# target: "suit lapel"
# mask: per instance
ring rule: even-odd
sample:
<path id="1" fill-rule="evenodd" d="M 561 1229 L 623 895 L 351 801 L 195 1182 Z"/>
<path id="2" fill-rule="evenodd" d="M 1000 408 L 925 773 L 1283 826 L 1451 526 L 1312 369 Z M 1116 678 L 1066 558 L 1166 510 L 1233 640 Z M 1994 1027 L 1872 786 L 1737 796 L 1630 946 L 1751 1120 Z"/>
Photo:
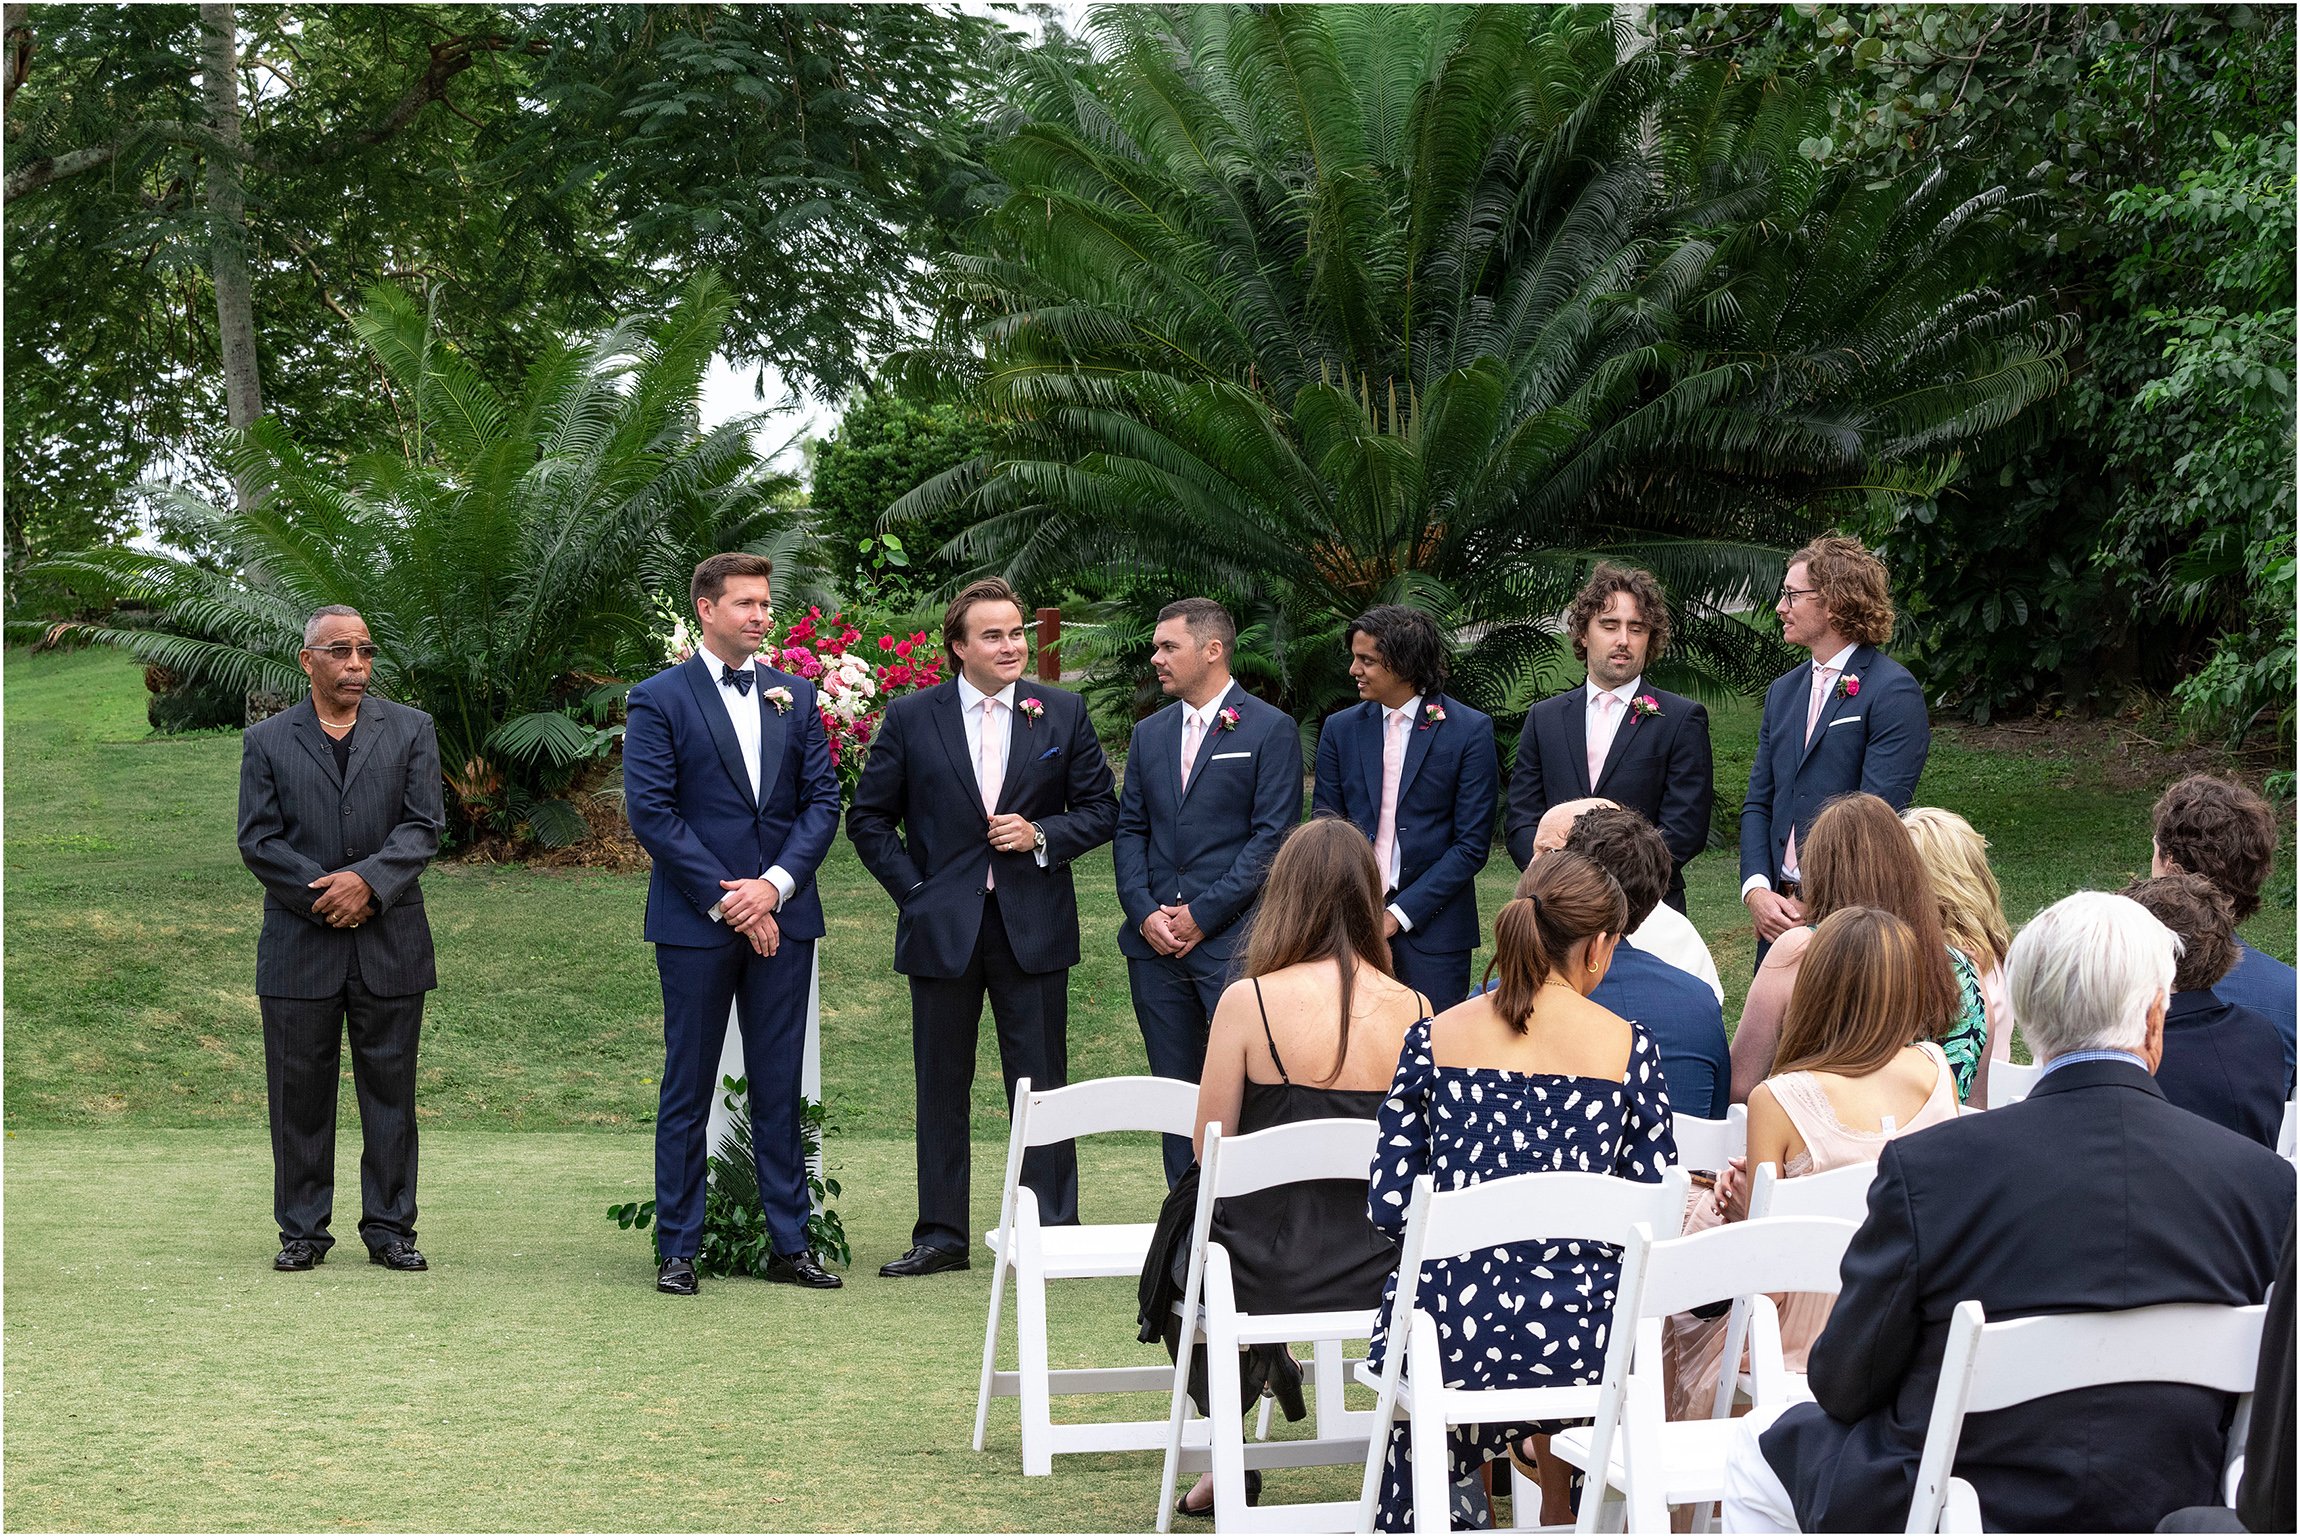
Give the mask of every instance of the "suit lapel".
<path id="1" fill-rule="evenodd" d="M 929 712 L 934 721 L 937 735 L 952 766 L 956 783 L 966 786 L 968 806 L 978 817 L 982 817 L 980 784 L 971 755 L 968 751 L 963 718 L 963 705 L 957 682 L 955 678 L 940 687 L 948 691 L 931 706 Z"/>
<path id="2" fill-rule="evenodd" d="M 327 736 L 319 723 L 315 707 L 309 697 L 292 708 L 289 713 L 298 717 L 294 724 L 294 735 L 320 766 L 330 782 L 341 789 L 346 782 L 339 770 Z"/>
<path id="3" fill-rule="evenodd" d="M 1363 783 L 1366 802 L 1372 816 L 1378 820 L 1381 802 L 1383 721 L 1381 707 L 1376 701 L 1365 701 L 1354 710 L 1357 718 L 1347 738 L 1356 759 L 1356 768 Z"/>
<path id="4" fill-rule="evenodd" d="M 738 792 L 754 809 L 758 803 L 752 792 L 749 775 L 732 722 L 719 696 L 723 686 L 711 671 L 708 653 L 699 648 L 681 670 L 722 761 Z"/>
<path id="5" fill-rule="evenodd" d="M 998 813 L 1009 814 L 1023 778 L 1035 761 L 1038 744 L 1034 729 L 1035 724 L 1020 708 L 1024 693 L 1017 685 L 1013 708 L 1009 710 L 1009 737 L 999 794 L 995 803 Z"/>
<path id="6" fill-rule="evenodd" d="M 1603 787 L 1625 755 L 1627 747 L 1640 727 L 1643 717 L 1636 709 L 1634 700 L 1628 707 L 1628 714 L 1616 732 L 1605 759 L 1601 765 L 1598 779 L 1589 792 L 1594 796 L 1601 794 Z"/>
<path id="7" fill-rule="evenodd" d="M 385 711 L 368 711 L 364 697 L 355 719 L 357 723 L 352 736 L 353 747 L 348 756 L 348 766 L 342 778 L 342 788 L 347 792 L 359 776 L 365 763 L 376 756 L 381 737 L 386 734 Z"/>
<path id="8" fill-rule="evenodd" d="M 1580 792 L 1579 798 L 1586 799 L 1594 793 L 1588 774 L 1587 759 L 1588 728 L 1590 713 L 1588 691 L 1586 684 L 1560 699 L 1561 706 L 1572 710 L 1573 728 L 1566 738 L 1572 744 L 1571 765 L 1573 779 Z"/>
<path id="9" fill-rule="evenodd" d="M 767 698 L 768 688 L 782 686 L 777 676 L 770 673 L 763 663 L 754 663 L 754 692 L 761 718 L 759 787 L 756 804 L 762 807 L 768 803 L 777 784 L 787 739 L 788 719 L 786 711 L 775 707 Z"/>
<path id="10" fill-rule="evenodd" d="M 1852 702 L 1841 690 L 1846 677 L 1859 677 L 1867 668 L 1875 653 L 1872 648 L 1864 645 L 1855 649 L 1836 681 L 1810 736 L 1806 740 L 1795 761 L 1801 769 L 1838 715 Z M 1812 677 L 1809 663 L 1805 687 L 1805 699 L 1799 702 L 1809 706 Z M 1796 724 L 1803 724 L 1801 714 Z"/>
<path id="11" fill-rule="evenodd" d="M 1215 714 L 1201 738 L 1188 782 L 1181 790 L 1182 799 L 1186 802 L 1188 794 L 1203 781 L 1205 768 L 1212 758 L 1221 739 L 1231 733 L 1225 730 L 1220 714 L 1221 707 L 1232 707 L 1233 696 L 1243 697 L 1234 684 L 1226 689 L 1216 702 Z M 1177 775 L 1179 773 L 1179 742 L 1175 757 Z M 1178 728 L 1183 724 L 1178 716 L 1177 723 Z M 1240 708 L 1239 713 L 1242 719 L 1244 711 Z"/>
<path id="12" fill-rule="evenodd" d="M 1401 772 L 1398 799 L 1401 806 L 1422 764 L 1428 755 L 1436 733 L 1443 729 L 1443 722 L 1428 720 L 1427 709 L 1438 702 L 1442 696 L 1431 696 L 1420 701 L 1419 712 L 1422 718 L 1418 720 L 1408 719 L 1405 757 Z"/>

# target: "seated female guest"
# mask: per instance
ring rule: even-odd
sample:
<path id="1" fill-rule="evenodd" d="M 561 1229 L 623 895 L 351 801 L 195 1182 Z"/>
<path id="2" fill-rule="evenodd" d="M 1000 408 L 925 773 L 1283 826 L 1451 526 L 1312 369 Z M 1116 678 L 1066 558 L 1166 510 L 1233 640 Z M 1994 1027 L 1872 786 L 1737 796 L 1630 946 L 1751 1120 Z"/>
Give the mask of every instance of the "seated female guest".
<path id="1" fill-rule="evenodd" d="M 1970 959 L 1976 969 L 1985 1012 L 1989 1061 L 2010 1061 L 2014 1027 L 2002 968 L 2012 937 L 2002 909 L 2000 888 L 1987 859 L 1988 840 L 1956 813 L 1929 807 L 1910 807 L 1900 815 L 1932 882 L 1944 935 L 1950 946 Z M 1986 1069 L 1975 1078 L 1967 1102 L 1976 1107 L 1986 1107 Z"/>
<path id="2" fill-rule="evenodd" d="M 1371 847 L 1352 823 L 1324 816 L 1293 830 L 1275 858 L 1248 938 L 1243 977 L 1226 990 L 1211 1021 L 1197 1110 L 1196 1150 L 1203 1153 L 1206 1126 L 1218 1123 L 1229 1137 L 1314 1118 L 1375 1119 L 1410 1025 L 1428 1015 L 1427 1001 L 1392 978 L 1383 922 L 1382 881 Z M 1397 1239 L 1368 1223 L 1364 1182 L 1323 1181 L 1290 1185 L 1225 1201 L 1216 1210 L 1210 1237 L 1228 1251 L 1238 1305 L 1247 1312 L 1357 1310 L 1374 1306 L 1397 1264 Z M 1141 1339 L 1164 1338 L 1172 1356 L 1181 1338 L 1172 1306 L 1183 1297 L 1198 1181 L 1195 1165 L 1169 1195 L 1141 1284 Z M 1245 1351 L 1243 1397 L 1251 1405 L 1268 1382 L 1293 1420 L 1305 1414 L 1299 1369 L 1283 1345 L 1261 1345 Z M 1184 1516 L 1212 1515 L 1211 1479 L 1202 1477 L 1176 1508 Z M 1202 1348 L 1193 1364 L 1189 1388 L 1201 1414 L 1208 1412 Z M 1249 1499 L 1259 1499 L 1260 1474 L 1248 1472 Z"/>
<path id="3" fill-rule="evenodd" d="M 2236 965 L 2237 951 L 2230 903 L 2209 880 L 2192 874 L 2174 874 L 2132 883 L 2121 892 L 2151 912 L 2182 943 L 2165 1017 L 2162 1057 L 2154 1073 L 2157 1085 L 2171 1103 L 2275 1149 L 2283 1115 L 2281 1038 L 2271 1020 L 2256 1011 L 2223 1000 L 2214 989 Z"/>
<path id="4" fill-rule="evenodd" d="M 1932 883 L 1901 820 L 1880 797 L 1854 792 L 1829 801 L 1800 842 L 1804 925 L 1784 932 L 1771 948 L 1752 983 L 1739 1026 L 1731 1042 L 1734 1102 L 1746 1102 L 1758 1083 L 1773 1072 L 1777 1041 L 1805 951 L 1817 926 L 1838 910 L 1857 906 L 1877 908 L 1901 918 L 1939 961 L 1923 967 L 1927 978 L 1906 1036 L 1939 1040 L 1954 1072 L 1959 1101 L 1968 1095 L 1987 1046 L 1987 1017 L 1977 966 L 1944 938 Z"/>
<path id="5" fill-rule="evenodd" d="M 1777 1071 L 1758 1085 L 1749 1099 L 1748 1156 L 1734 1161 L 1688 1216 L 1689 1232 L 1746 1217 L 1752 1171 L 1768 1162 L 1787 1180 L 1876 1160 L 1885 1141 L 1958 1116 L 1952 1073 L 1941 1047 L 1928 1039 L 1911 1044 L 1911 1022 L 1921 1011 L 1932 951 L 1901 919 L 1879 910 L 1855 907 L 1832 913 L 1805 946 L 1799 977 L 1780 1036 Z M 1709 1418 L 1720 1369 L 1726 1318 L 1703 1319 L 1687 1314 L 1669 1320 L 1667 1364 L 1671 1419 Z M 1803 1371 L 1806 1351 L 1828 1319 L 1832 1298 L 1818 1293 L 1778 1296 L 1782 1344 L 1789 1369 Z"/>
<path id="6" fill-rule="evenodd" d="M 1656 1183 L 1676 1157 L 1670 1106 L 1657 1050 L 1642 1029 L 1587 1000 L 1605 974 L 1626 918 L 1626 901 L 1615 879 L 1579 854 L 1559 851 L 1531 864 L 1495 920 L 1493 973 L 1500 985 L 1411 1027 L 1380 1117 L 1382 1143 L 1372 1171 L 1370 1214 L 1378 1227 L 1402 1236 L 1415 1179 L 1426 1172 L 1443 1191 L 1517 1174 L 1575 1169 Z M 1418 1284 L 1448 1352 L 1447 1385 L 1481 1389 L 1593 1382 L 1600 1374 L 1619 1275 L 1619 1252 L 1605 1245 L 1536 1242 L 1426 1265 Z M 1379 1530 L 1404 1531 L 1413 1526 L 1410 1431 L 1401 1423 L 1391 1431 L 1380 1489 Z M 1456 1483 L 1473 1476 L 1537 1426 L 1489 1425 L 1453 1428 L 1448 1447 Z M 1563 1467 L 1543 1453 L 1544 1520 L 1570 1520 Z M 1392 1286 L 1368 1355 L 1378 1366 L 1394 1330 Z"/>

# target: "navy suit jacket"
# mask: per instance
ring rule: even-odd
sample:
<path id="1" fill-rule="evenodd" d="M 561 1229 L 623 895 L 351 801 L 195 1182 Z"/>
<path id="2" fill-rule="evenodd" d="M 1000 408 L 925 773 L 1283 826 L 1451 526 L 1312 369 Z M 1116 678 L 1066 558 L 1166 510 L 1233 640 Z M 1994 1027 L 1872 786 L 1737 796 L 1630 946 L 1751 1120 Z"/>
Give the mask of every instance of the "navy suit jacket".
<path id="1" fill-rule="evenodd" d="M 1824 803 L 1838 796 L 1859 791 L 1877 795 L 1899 812 L 1910 804 L 1929 752 L 1930 728 L 1922 691 L 1905 668 L 1870 645 L 1858 645 L 1807 741 L 1805 727 L 1813 673 L 1810 662 L 1781 676 L 1768 688 L 1757 749 L 1741 819 L 1741 880 L 1760 874 L 1777 883 L 1781 879 L 1784 851 L 1792 828 L 1802 838 Z M 1858 678 L 1858 693 L 1849 697 L 1841 690 L 1846 676 Z"/>
<path id="2" fill-rule="evenodd" d="M 2300 1013 L 2300 980 L 2292 967 L 2251 947 L 2239 938 L 2237 966 L 2213 989 L 2223 1001 L 2250 1009 L 2265 1017 L 2278 1032 L 2282 1056 L 2284 1097 L 2291 1097 L 2294 1085 L 2296 1013 Z"/>
<path id="3" fill-rule="evenodd" d="M 1118 938 L 1122 952 L 1134 960 L 1158 955 L 1138 929 L 1159 906 L 1184 903 L 1205 937 L 1199 946 L 1214 958 L 1233 955 L 1276 851 L 1302 816 L 1302 757 L 1298 727 L 1292 717 L 1232 684 L 1221 704 L 1238 712 L 1234 729 L 1217 724 L 1205 733 L 1187 791 L 1179 778 L 1183 707 L 1179 700 L 1137 724 L 1130 741 L 1113 848 L 1117 893 L 1126 918 Z"/>
<path id="4" fill-rule="evenodd" d="M 2286 1101 L 2281 1089 L 2284 1063 L 2276 1028 L 2261 1014 L 2221 999 L 2211 987 L 2172 993 L 2165 1020 L 2163 1053 L 2155 1077 L 2170 1102 L 2273 1149 L 2276 1145 Z"/>
<path id="5" fill-rule="evenodd" d="M 1413 925 L 1398 937 L 1426 953 L 1442 954 L 1475 950 L 1481 940 L 1474 882 L 1490 855 L 1492 821 L 1499 793 L 1498 757 L 1491 717 L 1441 693 L 1423 701 L 1406 741 L 1395 820 L 1400 872 L 1394 900 Z M 1372 841 L 1379 831 L 1383 769 L 1384 712 L 1378 703 L 1366 701 L 1335 713 L 1322 726 L 1316 750 L 1313 814 L 1344 816 Z M 1432 705 L 1443 711 L 1441 721 L 1426 718 Z"/>
<path id="6" fill-rule="evenodd" d="M 899 906 L 894 968 L 904 975 L 951 979 L 965 974 L 976 947 L 987 895 L 985 874 L 995 873 L 1000 914 L 1018 965 L 1027 973 L 1042 974 L 1074 967 L 1081 955 L 1071 861 L 1110 839 L 1117 811 L 1112 776 L 1082 697 L 1065 689 L 1026 680 L 1018 683 L 997 810 L 1032 820 L 1046 836 L 1047 865 L 1040 869 L 1033 851 L 1000 852 L 990 846 L 974 764 L 968 750 L 958 682 L 955 678 L 892 702 L 872 744 L 848 819 L 848 833 L 865 865 Z M 1038 700 L 1042 713 L 1034 717 L 1018 707 L 1025 700 Z"/>
<path id="7" fill-rule="evenodd" d="M 1865 1220 L 1841 1263 L 1842 1292 L 1809 1356 L 1808 1381 L 1818 1403 L 1794 1406 L 1761 1437 L 1766 1456 L 1792 1496 L 1802 1532 L 1899 1531 L 1905 1523 L 1953 1311 L 1965 1299 L 1979 1300 L 1990 1320 L 2179 1303 L 2247 1305 L 2261 1301 L 2275 1273 L 2295 1206 L 2294 1168 L 2271 1151 L 2173 1106 L 2138 1064 L 2094 1060 L 2048 1072 L 2024 1101 L 1915 1132 L 1884 1145 Z M 2233 1398 L 2204 1389 L 2158 1383 L 2118 1385 L 2058 1395 L 1966 1419 L 1954 1471 L 1972 1483 L 1991 1531 L 2150 1531 L 2173 1508 L 2215 1503 Z"/>
<path id="8" fill-rule="evenodd" d="M 726 896 L 720 881 L 758 878 L 778 864 L 794 881 L 793 893 L 775 912 L 781 932 L 792 939 L 818 939 L 826 932 L 815 877 L 838 827 L 840 792 L 811 682 L 758 663 L 750 703 L 761 711 L 760 791 L 755 798 L 709 654 L 699 649 L 693 657 L 642 682 L 629 691 L 623 749 L 626 810 L 634 835 L 653 859 L 643 938 L 653 943 L 697 948 L 749 942 L 708 913 Z M 780 709 L 766 695 L 777 687 L 788 690 L 791 704 Z"/>
<path id="9" fill-rule="evenodd" d="M 1729 1112 L 1731 1080 L 1729 1049 L 1719 1000 L 1706 982 L 1624 941 L 1616 946 L 1606 975 L 1589 997 L 1618 1016 L 1638 1023 L 1657 1047 L 1673 1111 L 1713 1120 L 1724 1119 Z"/>
<path id="10" fill-rule="evenodd" d="M 1714 767 L 1706 708 L 1692 699 L 1648 686 L 1640 689 L 1660 706 L 1657 715 L 1632 714 L 1623 720 L 1593 786 L 1587 770 L 1587 693 L 1585 684 L 1536 704 L 1526 715 L 1510 786 L 1505 835 L 1512 858 L 1522 868 L 1531 861 L 1535 831 L 1550 807 L 1597 794 L 1642 814 L 1661 831 L 1674 860 L 1670 891 L 1683 892 L 1683 867 L 1707 847 L 1714 799 Z"/>

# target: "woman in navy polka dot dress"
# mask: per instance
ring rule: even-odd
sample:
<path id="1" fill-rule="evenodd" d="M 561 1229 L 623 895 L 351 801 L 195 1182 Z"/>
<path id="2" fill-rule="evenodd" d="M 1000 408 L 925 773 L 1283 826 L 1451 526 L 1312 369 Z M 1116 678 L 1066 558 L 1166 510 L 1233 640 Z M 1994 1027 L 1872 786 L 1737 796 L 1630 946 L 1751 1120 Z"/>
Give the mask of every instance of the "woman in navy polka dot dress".
<path id="1" fill-rule="evenodd" d="M 1657 1183 L 1676 1156 L 1670 1108 L 1657 1050 L 1642 1029 L 1587 1000 L 1607 969 L 1627 911 L 1613 876 L 1578 855 L 1559 852 L 1537 858 L 1495 920 L 1495 965 L 1500 985 L 1411 1028 L 1379 1119 L 1380 1139 L 1371 1177 L 1369 1212 L 1377 1227 L 1402 1234 L 1415 1178 L 1429 1172 L 1440 1192 L 1528 1172 L 1583 1171 Z M 1569 1243 L 1516 1245 L 1425 1265 L 1418 1302 L 1433 1315 L 1445 1357 L 1448 1387 L 1495 1388 L 1571 1385 L 1600 1378 L 1619 1275 L 1619 1252 L 1610 1245 Z M 1391 1430 L 1376 1529 L 1402 1532 L 1413 1527 L 1409 1428 L 1402 1421 Z M 1448 1448 L 1457 1484 L 1540 1426 L 1488 1425 L 1453 1428 Z M 1543 1457 L 1544 1523 L 1570 1521 L 1563 1467 Z M 1379 1365 L 1392 1328 L 1393 1276 L 1369 1355 Z"/>

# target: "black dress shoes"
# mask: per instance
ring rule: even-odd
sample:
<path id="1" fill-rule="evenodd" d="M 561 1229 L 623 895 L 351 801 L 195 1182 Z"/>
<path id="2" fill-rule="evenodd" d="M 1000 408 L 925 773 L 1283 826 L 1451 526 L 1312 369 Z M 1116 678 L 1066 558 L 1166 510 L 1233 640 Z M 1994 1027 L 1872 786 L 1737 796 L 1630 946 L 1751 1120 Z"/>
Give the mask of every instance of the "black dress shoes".
<path id="1" fill-rule="evenodd" d="M 656 1288 L 661 1293 L 678 1296 L 693 1296 L 698 1293 L 699 1283 L 692 1259 L 673 1257 L 662 1261 L 659 1267 Z"/>
<path id="2" fill-rule="evenodd" d="M 426 1259 L 414 1245 L 404 1240 L 395 1240 L 370 1250 L 370 1262 L 394 1271 L 415 1272 L 427 1271 L 428 1267 Z"/>
<path id="3" fill-rule="evenodd" d="M 307 1271 L 324 1262 L 324 1250 L 307 1240 L 288 1240 L 275 1257 L 274 1270 L 285 1272 Z"/>
<path id="4" fill-rule="evenodd" d="M 970 1268 L 970 1258 L 966 1252 L 947 1250 L 925 1245 L 916 1245 L 902 1256 L 882 1266 L 879 1273 L 882 1277 L 899 1278 L 923 1276 L 952 1271 L 962 1271 Z"/>
<path id="5" fill-rule="evenodd" d="M 813 1289 L 837 1289 L 843 1286 L 843 1280 L 820 1265 L 809 1251 L 790 1255 L 775 1253 L 769 1257 L 762 1276 L 769 1282 L 790 1284 Z"/>

